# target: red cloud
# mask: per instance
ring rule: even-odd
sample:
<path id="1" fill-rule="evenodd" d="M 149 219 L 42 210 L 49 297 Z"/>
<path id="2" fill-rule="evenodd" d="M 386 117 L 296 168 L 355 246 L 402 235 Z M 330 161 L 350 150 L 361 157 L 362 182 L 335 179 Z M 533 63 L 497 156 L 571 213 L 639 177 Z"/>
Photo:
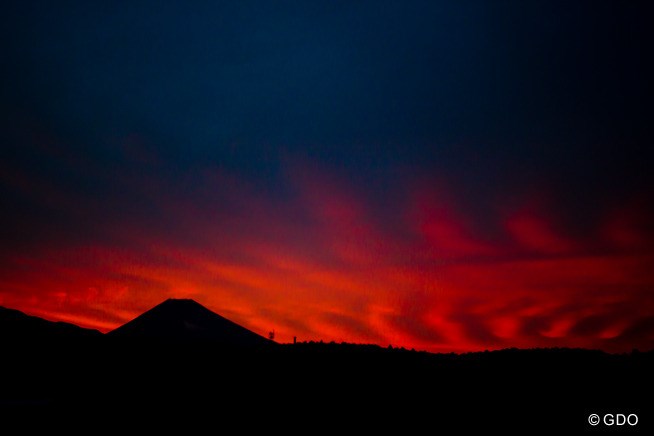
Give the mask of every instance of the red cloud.
<path id="1" fill-rule="evenodd" d="M 548 222 L 537 216 L 526 212 L 522 212 L 512 216 L 507 220 L 506 225 L 507 230 L 512 237 L 516 240 L 522 249 L 539 253 L 553 254 L 570 252 L 573 248 L 573 244 L 556 233 Z"/>
<path id="2" fill-rule="evenodd" d="M 108 331 L 168 297 L 190 297 L 264 335 L 274 327 L 279 339 L 373 342 L 440 351 L 459 351 L 515 346 L 577 346 L 619 350 L 652 347 L 654 339 L 651 316 L 654 311 L 654 256 L 648 241 L 633 245 L 628 219 L 608 218 L 588 224 L 622 247 L 619 252 L 606 251 L 580 238 L 564 237 L 542 208 L 525 208 L 515 211 L 491 211 L 483 217 L 472 216 L 444 182 L 411 187 L 395 210 L 377 210 L 363 192 L 352 189 L 347 180 L 316 170 L 299 169 L 289 164 L 289 194 L 274 198 L 259 189 L 217 170 L 197 175 L 202 182 L 190 190 L 140 183 L 161 216 L 106 224 L 113 239 L 86 244 L 49 243 L 6 254 L 0 274 L 0 303 L 52 319 L 65 320 Z M 506 239 L 485 237 L 492 226 L 505 232 Z M 381 225 L 379 215 L 392 218 Z"/>

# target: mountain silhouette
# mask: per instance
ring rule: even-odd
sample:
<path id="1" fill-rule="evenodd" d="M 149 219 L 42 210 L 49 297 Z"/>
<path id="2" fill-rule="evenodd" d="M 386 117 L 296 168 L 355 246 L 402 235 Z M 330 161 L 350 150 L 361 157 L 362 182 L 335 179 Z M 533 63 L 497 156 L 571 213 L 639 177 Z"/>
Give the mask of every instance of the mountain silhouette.
<path id="1" fill-rule="evenodd" d="M 103 334 L 96 330 L 83 328 L 70 323 L 49 321 L 42 318 L 28 315 L 18 310 L 5 308 L 0 306 L 0 338 L 4 341 L 50 340 L 63 340 L 92 338 L 101 337 Z"/>
<path id="2" fill-rule="evenodd" d="M 270 345 L 275 343 L 213 312 L 191 299 L 168 299 L 129 322 L 108 333 L 108 337 L 135 339 L 144 339 L 182 341 L 191 341 L 195 340 L 216 342 L 225 345 L 244 347 L 257 347 Z"/>
<path id="3" fill-rule="evenodd" d="M 259 417 L 266 430 L 284 414 L 292 417 L 281 424 L 299 423 L 303 432 L 330 423 L 342 429 L 355 422 L 369 430 L 386 430 L 396 424 L 404 433 L 417 433 L 430 426 L 489 434 L 496 428 L 504 434 L 559 433 L 564 429 L 576 434 L 591 428 L 587 420 L 589 413 L 636 413 L 641 419 L 636 429 L 650 435 L 651 396 L 654 386 L 651 369 L 654 365 L 654 351 L 614 355 L 595 350 L 571 349 L 516 349 L 458 354 L 435 354 L 367 344 L 308 342 L 277 344 L 224 318 L 192 300 L 167 300 L 107 335 L 65 323 L 52 322 L 0 307 L 0 416 L 6 409 L 25 411 L 31 419 L 40 413 L 48 417 L 39 421 L 51 425 L 50 413 L 72 421 L 88 418 L 93 424 L 111 422 L 128 412 L 167 427 L 170 421 L 153 419 L 143 410 L 172 410 L 184 420 L 185 429 L 197 422 L 200 428 L 215 424 L 217 410 L 222 417 L 237 417 L 241 426 L 244 404 L 249 407 L 247 416 Z M 196 421 L 203 413 L 207 423 Z M 425 394 L 434 393 L 426 402 Z M 543 420 L 543 410 L 550 414 Z"/>

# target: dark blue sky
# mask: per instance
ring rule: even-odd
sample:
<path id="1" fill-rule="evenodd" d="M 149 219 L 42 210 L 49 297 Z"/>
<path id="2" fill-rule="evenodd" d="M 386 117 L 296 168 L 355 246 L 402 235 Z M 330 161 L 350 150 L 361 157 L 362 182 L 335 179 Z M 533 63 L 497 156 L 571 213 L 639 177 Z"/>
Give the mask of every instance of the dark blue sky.
<path id="1" fill-rule="evenodd" d="M 0 233 L 3 259 L 37 256 L 45 246 L 71 248 L 93 244 L 134 250 L 134 233 L 167 240 L 164 245 L 206 246 L 206 220 L 222 227 L 224 233 L 255 235 L 322 263 L 328 260 L 315 236 L 322 231 L 301 200 L 307 196 L 320 200 L 327 186 L 351 195 L 380 232 L 411 245 L 419 238 L 405 221 L 415 215 L 417 196 L 425 204 L 444 202 L 468 233 L 495 246 L 512 246 L 506 222 L 520 210 L 540 217 L 557 233 L 576 240 L 589 253 L 613 252 L 599 237 L 614 215 L 633 234 L 650 242 L 654 197 L 652 98 L 653 10 L 649 2 L 563 1 L 366 2 L 362 1 L 262 2 L 19 2 L 5 4 L 1 13 L 0 156 Z M 297 232 L 270 236 L 276 231 L 260 225 L 261 212 L 249 209 L 257 197 L 272 221 L 292 221 Z M 169 211 L 177 207 L 187 209 L 193 223 L 183 223 Z M 428 206 L 429 213 L 443 214 L 443 206 Z"/>

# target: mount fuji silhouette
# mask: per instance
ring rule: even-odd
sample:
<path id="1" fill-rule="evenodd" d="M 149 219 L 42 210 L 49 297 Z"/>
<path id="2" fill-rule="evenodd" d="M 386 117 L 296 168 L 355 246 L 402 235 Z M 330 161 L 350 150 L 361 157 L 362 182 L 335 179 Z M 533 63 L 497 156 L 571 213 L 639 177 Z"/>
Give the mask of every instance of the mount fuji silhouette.
<path id="1" fill-rule="evenodd" d="M 225 345 L 241 347 L 259 347 L 277 344 L 213 312 L 191 299 L 168 299 L 129 322 L 108 333 L 109 337 L 133 339 L 146 339 L 162 341 L 209 341 Z"/>
<path id="2" fill-rule="evenodd" d="M 250 404 L 249 415 L 276 418 L 290 413 L 293 419 L 307 417 L 300 421 L 303 431 L 333 420 L 343 429 L 365 404 L 370 415 L 364 414 L 358 424 L 369 426 L 409 425 L 409 434 L 434 425 L 470 428 L 476 433 L 488 434 L 487 426 L 518 434 L 533 433 L 534 428 L 554 434 L 564 428 L 584 430 L 590 428 L 586 417 L 591 413 L 601 413 L 618 398 L 630 399 L 615 411 L 643 415 L 637 429 L 652 435 L 645 417 L 654 410 L 649 406 L 654 385 L 650 370 L 654 365 L 654 351 L 612 355 L 595 350 L 569 349 L 507 349 L 499 351 L 457 354 L 434 354 L 368 344 L 308 342 L 277 344 L 237 324 L 188 299 L 169 299 L 107 334 L 64 323 L 50 322 L 15 310 L 0 308 L 0 373 L 4 377 L 0 385 L 0 416 L 9 407 L 32 413 L 60 415 L 68 419 L 90 416 L 93 422 L 110 422 L 130 411 L 140 414 L 147 409 L 176 411 L 187 426 L 205 412 L 208 425 L 215 425 L 216 415 L 238 417 L 238 425 L 242 425 L 243 404 Z M 316 411 L 326 411 L 328 418 L 316 422 Z M 547 421 L 542 420 L 543 409 L 555 411 Z M 425 393 L 439 393 L 425 403 Z M 276 419 L 261 419 L 266 428 Z M 82 411 L 74 415 L 58 411 Z M 379 417 L 396 417 L 393 421 Z"/>

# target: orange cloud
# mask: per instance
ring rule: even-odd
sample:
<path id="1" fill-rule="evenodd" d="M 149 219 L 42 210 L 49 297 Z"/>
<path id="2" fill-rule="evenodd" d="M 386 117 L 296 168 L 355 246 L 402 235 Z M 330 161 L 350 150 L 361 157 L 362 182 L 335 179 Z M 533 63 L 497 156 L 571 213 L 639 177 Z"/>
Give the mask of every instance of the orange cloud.
<path id="1" fill-rule="evenodd" d="M 124 242 L 44 246 L 7 257 L 0 272 L 0 304 L 49 318 L 109 331 L 168 297 L 189 297 L 263 335 L 273 328 L 279 341 L 308 340 L 371 342 L 438 351 L 458 351 L 515 346 L 578 346 L 618 350 L 652 347 L 654 339 L 654 296 L 654 253 L 640 245 L 637 250 L 623 243 L 619 252 L 601 249 L 585 240 L 560 236 L 548 215 L 527 212 L 470 217 L 443 186 L 435 194 L 431 187 L 406 193 L 407 201 L 392 214 L 395 220 L 381 224 L 373 206 L 345 182 L 317 172 L 305 171 L 290 178 L 292 195 L 275 202 L 249 185 L 209 171 L 196 198 L 186 198 L 159 190 L 154 200 L 165 213 L 169 231 L 137 221 L 111 229 Z M 627 221 L 609 220 L 609 238 Z M 504 237 L 481 238 L 493 224 Z M 216 204 L 198 209 L 198 198 L 216 198 Z M 599 235 L 603 224 L 597 223 Z"/>

